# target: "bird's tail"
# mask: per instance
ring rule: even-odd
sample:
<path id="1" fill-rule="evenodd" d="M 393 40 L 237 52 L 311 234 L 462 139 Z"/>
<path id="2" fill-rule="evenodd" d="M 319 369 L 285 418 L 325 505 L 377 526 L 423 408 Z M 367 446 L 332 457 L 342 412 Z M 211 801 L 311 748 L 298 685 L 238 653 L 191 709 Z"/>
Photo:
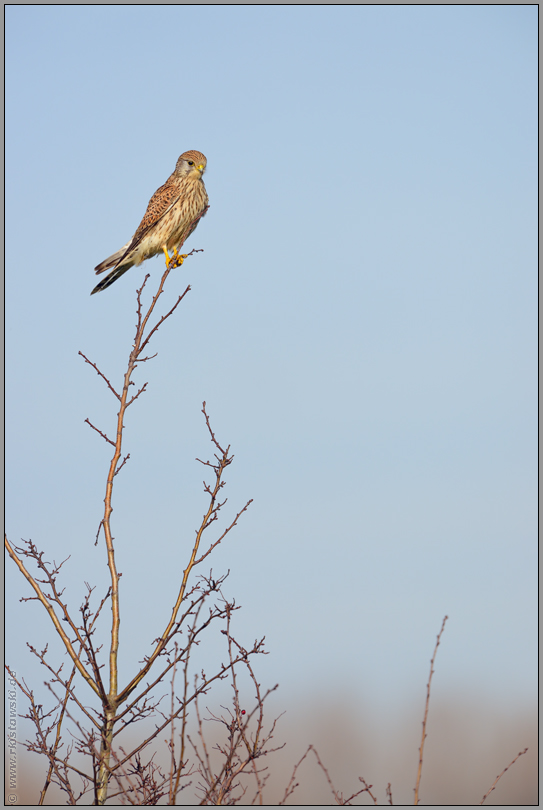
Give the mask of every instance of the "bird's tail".
<path id="1" fill-rule="evenodd" d="M 121 259 L 122 259 L 131 243 L 130 242 L 95 267 L 95 273 L 100 274 L 113 267 L 118 264 Z"/>
<path id="2" fill-rule="evenodd" d="M 119 278 L 132 267 L 132 263 L 122 264 L 116 267 L 92 290 L 91 295 L 104 290 L 114 283 Z M 98 272 L 102 272 L 108 267 L 105 267 Z"/>
<path id="3" fill-rule="evenodd" d="M 131 243 L 131 241 L 95 267 L 95 274 L 101 274 L 107 270 L 111 269 L 110 273 L 92 290 L 91 295 L 107 288 L 112 284 L 129 269 L 133 266 L 134 261 L 130 261 L 122 263 L 122 259 L 124 258 Z"/>

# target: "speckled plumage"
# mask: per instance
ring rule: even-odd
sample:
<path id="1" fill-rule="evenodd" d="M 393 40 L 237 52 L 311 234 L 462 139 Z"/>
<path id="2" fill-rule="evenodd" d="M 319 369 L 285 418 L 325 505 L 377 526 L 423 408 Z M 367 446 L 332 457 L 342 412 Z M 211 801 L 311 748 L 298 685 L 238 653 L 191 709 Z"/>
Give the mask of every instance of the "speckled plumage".
<path id="1" fill-rule="evenodd" d="M 96 274 L 112 270 L 93 290 L 91 294 L 104 290 L 112 284 L 132 266 L 137 265 L 163 251 L 178 250 L 195 229 L 200 219 L 206 212 L 208 205 L 208 196 L 202 179 L 207 163 L 206 157 L 199 151 L 189 150 L 179 157 L 174 171 L 167 181 L 154 194 L 149 202 L 146 212 L 132 239 L 118 251 L 99 264 L 95 269 Z"/>

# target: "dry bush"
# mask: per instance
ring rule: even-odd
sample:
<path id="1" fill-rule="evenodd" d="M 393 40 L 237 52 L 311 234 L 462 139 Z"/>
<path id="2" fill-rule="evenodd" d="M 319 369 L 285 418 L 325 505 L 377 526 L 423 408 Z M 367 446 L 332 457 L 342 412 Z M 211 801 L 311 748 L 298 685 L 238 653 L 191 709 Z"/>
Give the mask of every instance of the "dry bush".
<path id="1" fill-rule="evenodd" d="M 119 656 L 121 598 L 111 518 L 115 480 L 131 456 L 123 453 L 124 420 L 128 409 L 146 390 L 146 382 L 131 396 L 132 379 L 138 367 L 156 356 L 147 354 L 152 337 L 175 312 L 191 288 L 187 287 L 167 313 L 153 321 L 155 309 L 173 265 L 168 266 L 150 303 L 145 308 L 142 301 L 149 275 L 137 293 L 137 317 L 135 337 L 121 385 L 115 386 L 93 361 L 79 352 L 100 377 L 119 404 L 113 435 L 86 420 L 90 427 L 113 448 L 105 488 L 104 511 L 95 540 L 104 539 L 109 575 L 107 585 L 86 586 L 86 595 L 77 612 L 63 600 L 62 578 L 66 561 L 52 564 L 31 540 L 13 547 L 6 537 L 6 550 L 35 593 L 22 601 L 37 600 L 43 606 L 70 661 L 70 667 L 50 661 L 49 643 L 40 650 L 28 645 L 46 671 L 50 706 L 40 704 L 25 679 L 8 667 L 8 699 L 18 689 L 27 697 L 29 709 L 23 717 L 34 725 L 34 738 L 23 743 L 28 753 L 40 755 L 46 764 L 46 776 L 34 804 L 59 803 L 59 790 L 67 804 L 197 804 L 202 805 L 265 804 L 265 791 L 270 772 L 266 757 L 283 747 L 274 742 L 278 719 L 268 722 L 263 715 L 266 699 L 277 687 L 263 691 L 255 675 L 254 662 L 264 652 L 264 638 L 245 648 L 232 634 L 232 621 L 238 607 L 222 593 L 225 577 L 202 572 L 202 565 L 235 526 L 251 502 L 246 503 L 227 526 L 218 530 L 225 470 L 234 460 L 229 447 L 220 444 L 211 426 L 204 401 L 202 410 L 213 450 L 212 460 L 201 461 L 209 476 L 204 485 L 208 506 L 197 529 L 171 608 L 146 656 L 125 684 L 119 683 Z M 346 795 L 336 788 L 315 747 L 311 745 L 292 767 L 278 806 L 295 801 L 300 767 L 311 760 L 327 781 L 330 804 L 348 805 L 365 801 L 379 803 L 372 786 L 359 776 L 356 790 Z M 218 626 L 225 642 L 223 663 L 217 650 L 215 670 L 209 675 L 198 664 L 198 646 L 203 636 Z M 418 805 L 434 662 L 446 622 L 445 616 L 431 662 L 413 802 Z M 202 698 L 209 702 L 213 687 L 228 679 L 231 689 L 229 705 L 202 709 Z M 18 803 L 20 796 L 8 770 L 7 804 Z M 504 769 L 479 803 L 483 803 L 508 768 Z M 390 783 L 383 801 L 393 804 L 393 795 Z M 14 734 L 9 735 L 8 759 L 14 749 Z M 103 634 L 101 623 L 110 612 L 107 632 Z"/>

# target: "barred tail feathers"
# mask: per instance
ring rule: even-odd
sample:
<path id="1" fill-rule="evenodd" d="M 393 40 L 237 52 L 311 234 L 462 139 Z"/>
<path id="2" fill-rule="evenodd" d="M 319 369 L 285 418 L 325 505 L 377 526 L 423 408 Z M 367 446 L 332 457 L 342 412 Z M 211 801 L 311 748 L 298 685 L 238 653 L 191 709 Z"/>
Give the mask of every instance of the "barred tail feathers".
<path id="1" fill-rule="evenodd" d="M 103 261 L 95 267 L 95 273 L 100 274 L 113 267 L 122 259 L 125 254 L 131 243 L 131 241 L 124 246 L 109 257 Z"/>
<path id="2" fill-rule="evenodd" d="M 133 266 L 131 262 L 130 264 L 123 264 L 113 269 L 106 277 L 102 279 L 96 287 L 92 290 L 91 295 L 104 290 L 110 286 L 119 278 Z M 102 270 L 96 272 L 102 272 L 108 267 L 104 267 Z"/>

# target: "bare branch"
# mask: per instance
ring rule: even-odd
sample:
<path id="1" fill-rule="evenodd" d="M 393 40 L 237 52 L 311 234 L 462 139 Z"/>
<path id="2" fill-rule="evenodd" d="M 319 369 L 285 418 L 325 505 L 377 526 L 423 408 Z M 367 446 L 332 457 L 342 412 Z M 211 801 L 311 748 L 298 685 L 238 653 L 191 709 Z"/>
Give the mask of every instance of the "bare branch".
<path id="1" fill-rule="evenodd" d="M 91 423 L 89 419 L 85 419 L 85 421 L 89 426 L 102 436 L 108 443 L 115 447 L 115 442 L 114 442 L 103 432 Z"/>
<path id="2" fill-rule="evenodd" d="M 96 364 L 91 361 L 80 351 L 77 353 L 84 358 L 85 362 L 86 362 L 94 368 L 97 373 L 106 383 L 109 388 L 117 399 L 120 400 L 121 398 L 117 391 L 114 388 L 109 380 L 97 366 Z"/>
<path id="3" fill-rule="evenodd" d="M 528 749 L 529 748 L 525 748 L 524 750 L 518 753 L 518 754 L 501 773 L 497 776 L 495 780 L 487 792 L 483 797 L 479 804 L 482 805 L 497 785 L 498 782 L 501 778 L 512 765 L 523 755 L 527 753 Z"/>
<path id="4" fill-rule="evenodd" d="M 386 793 L 389 805 L 393 805 L 392 794 L 391 787 L 391 783 L 387 783 Z"/>
<path id="5" fill-rule="evenodd" d="M 37 597 L 44 607 L 49 615 L 53 623 L 58 634 L 62 640 L 74 664 L 85 680 L 97 695 L 100 696 L 100 689 L 80 661 L 78 655 L 74 649 L 51 604 L 44 594 L 37 581 L 28 571 L 7 538 L 5 536 L 5 542 L 6 548 L 10 556 L 36 593 Z M 72 629 L 77 635 L 80 642 L 83 646 L 83 642 L 78 632 L 65 609 L 65 617 L 69 622 Z"/>
<path id="6" fill-rule="evenodd" d="M 421 744 L 419 750 L 419 760 L 416 784 L 414 791 L 415 795 L 414 804 L 418 806 L 419 800 L 419 790 L 422 770 L 424 745 L 427 734 L 426 733 L 427 721 L 429 708 L 431 684 L 434 671 L 433 667 L 434 665 L 438 649 L 448 616 L 445 616 L 442 623 L 441 629 L 437 637 L 436 643 L 431 663 L 429 679 L 427 685 L 427 693 L 424 717 L 422 725 L 422 735 Z"/>

